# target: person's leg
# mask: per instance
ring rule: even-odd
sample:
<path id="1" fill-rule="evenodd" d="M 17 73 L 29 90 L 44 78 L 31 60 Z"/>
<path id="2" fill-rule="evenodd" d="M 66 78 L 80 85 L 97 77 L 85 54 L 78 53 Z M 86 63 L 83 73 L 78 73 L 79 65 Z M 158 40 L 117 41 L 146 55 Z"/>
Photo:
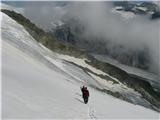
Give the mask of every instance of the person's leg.
<path id="1" fill-rule="evenodd" d="M 86 97 L 85 103 L 88 103 L 88 97 Z"/>
<path id="2" fill-rule="evenodd" d="M 87 98 L 83 97 L 84 103 L 86 103 L 86 99 Z"/>
<path id="3" fill-rule="evenodd" d="M 88 102 L 88 97 L 85 97 L 84 99 L 84 103 L 87 104 Z"/>
<path id="4" fill-rule="evenodd" d="M 85 105 L 87 103 L 87 99 L 85 99 L 84 101 Z"/>
<path id="5" fill-rule="evenodd" d="M 85 102 L 85 97 L 83 96 L 84 104 Z"/>
<path id="6" fill-rule="evenodd" d="M 88 103 L 88 96 L 86 99 L 86 103 Z"/>

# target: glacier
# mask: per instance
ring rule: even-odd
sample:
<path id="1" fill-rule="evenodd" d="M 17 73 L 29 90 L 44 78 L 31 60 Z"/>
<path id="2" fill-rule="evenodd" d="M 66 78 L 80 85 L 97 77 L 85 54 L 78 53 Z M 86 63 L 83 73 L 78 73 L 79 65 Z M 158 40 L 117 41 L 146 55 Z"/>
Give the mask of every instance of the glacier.
<path id="1" fill-rule="evenodd" d="M 87 68 L 98 74 L 107 74 L 102 71 L 85 64 L 83 59 L 80 59 L 65 55 L 55 53 L 46 48 L 41 44 L 34 40 L 24 28 L 24 27 L 19 24 L 8 16 L 1 12 L 2 20 L 1 32 L 2 54 L 2 118 L 7 119 L 15 118 L 18 119 L 30 119 L 28 118 L 37 119 L 49 119 L 53 118 L 64 119 L 119 119 L 132 119 L 136 118 L 141 119 L 159 119 L 159 113 L 157 112 L 139 105 L 129 103 L 116 98 L 99 91 L 89 86 L 89 85 L 93 85 L 97 87 L 104 87 L 106 86 L 110 89 L 115 89 L 114 86 L 109 85 L 99 78 L 93 74 L 85 72 L 80 68 L 69 62 L 72 62 Z M 81 95 L 80 86 L 87 85 L 90 92 L 90 96 L 88 105 L 84 104 Z M 136 95 L 138 98 L 138 93 L 132 90 L 127 89 L 130 93 Z M 122 90 L 120 87 L 118 90 Z"/>

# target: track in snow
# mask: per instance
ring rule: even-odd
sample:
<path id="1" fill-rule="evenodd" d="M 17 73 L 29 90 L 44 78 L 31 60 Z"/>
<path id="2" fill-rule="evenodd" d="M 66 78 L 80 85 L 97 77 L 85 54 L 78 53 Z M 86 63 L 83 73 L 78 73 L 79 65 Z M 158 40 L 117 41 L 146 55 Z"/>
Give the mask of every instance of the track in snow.
<path id="1" fill-rule="evenodd" d="M 97 118 L 95 115 L 95 108 L 94 108 L 90 105 L 88 105 L 89 117 L 94 120 L 98 119 Z"/>

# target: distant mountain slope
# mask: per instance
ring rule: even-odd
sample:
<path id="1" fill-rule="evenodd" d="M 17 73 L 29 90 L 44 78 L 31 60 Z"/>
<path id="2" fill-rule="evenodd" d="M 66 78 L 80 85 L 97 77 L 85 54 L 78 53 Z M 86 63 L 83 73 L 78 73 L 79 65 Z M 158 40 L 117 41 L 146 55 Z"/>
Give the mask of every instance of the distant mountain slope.
<path id="1" fill-rule="evenodd" d="M 159 89 L 159 80 L 158 76 L 152 73 L 150 73 L 146 71 L 144 71 L 140 69 L 133 67 L 132 67 L 122 64 L 106 55 L 93 54 L 94 57 L 99 60 L 105 62 L 107 62 L 115 66 L 116 66 L 125 71 L 129 74 L 134 75 L 141 77 L 145 79 L 149 82 L 150 82 L 153 87 L 154 85 L 156 89 Z"/>
<path id="2" fill-rule="evenodd" d="M 151 15 L 155 12 L 157 12 L 159 8 L 158 9 L 158 5 L 151 1 L 139 1 L 141 2 L 135 1 L 117 1 L 113 2 L 116 7 L 118 6 L 122 8 L 118 8 L 117 10 L 122 11 L 127 11 L 125 12 L 129 11 L 135 13 L 133 14 L 146 15 Z"/>

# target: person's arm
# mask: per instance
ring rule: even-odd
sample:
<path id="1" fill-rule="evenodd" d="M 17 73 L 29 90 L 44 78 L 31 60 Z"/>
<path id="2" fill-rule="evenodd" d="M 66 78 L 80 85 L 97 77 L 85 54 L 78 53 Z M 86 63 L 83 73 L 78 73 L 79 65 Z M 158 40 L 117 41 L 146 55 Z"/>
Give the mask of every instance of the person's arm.
<path id="1" fill-rule="evenodd" d="M 83 91 L 83 87 L 79 87 L 81 88 L 81 91 Z"/>
<path id="2" fill-rule="evenodd" d="M 88 93 L 88 98 L 90 95 L 89 94 L 89 90 Z"/>

